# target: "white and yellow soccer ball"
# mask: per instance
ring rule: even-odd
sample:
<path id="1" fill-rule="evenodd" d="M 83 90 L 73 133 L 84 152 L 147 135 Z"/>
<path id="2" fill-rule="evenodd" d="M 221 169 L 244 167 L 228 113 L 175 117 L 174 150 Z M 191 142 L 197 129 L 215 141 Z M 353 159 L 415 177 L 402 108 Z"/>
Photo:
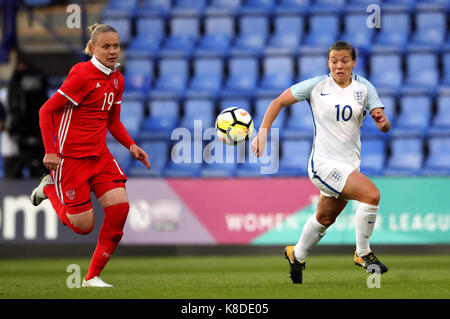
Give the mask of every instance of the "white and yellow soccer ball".
<path id="1" fill-rule="evenodd" d="M 229 107 L 220 112 L 216 120 L 215 126 L 217 135 L 219 139 L 223 142 L 227 144 L 233 145 L 237 145 L 242 143 L 248 140 L 251 135 L 253 131 L 254 126 L 252 116 L 244 109 L 236 107 Z"/>

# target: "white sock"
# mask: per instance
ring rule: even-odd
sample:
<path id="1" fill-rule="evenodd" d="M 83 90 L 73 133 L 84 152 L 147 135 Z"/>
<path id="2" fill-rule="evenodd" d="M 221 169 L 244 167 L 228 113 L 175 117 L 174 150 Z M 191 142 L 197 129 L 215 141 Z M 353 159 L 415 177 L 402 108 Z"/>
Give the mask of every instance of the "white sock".
<path id="1" fill-rule="evenodd" d="M 304 262 L 309 252 L 321 239 L 325 234 L 328 227 L 324 226 L 317 221 L 316 214 L 313 214 L 307 221 L 305 224 L 299 240 L 294 249 L 294 255 L 300 262 Z"/>
<path id="2" fill-rule="evenodd" d="M 371 252 L 370 247 L 369 240 L 374 228 L 378 209 L 379 206 L 376 206 L 363 203 L 360 203 L 356 212 L 355 217 L 356 248 L 357 255 L 362 256 L 367 254 Z"/>

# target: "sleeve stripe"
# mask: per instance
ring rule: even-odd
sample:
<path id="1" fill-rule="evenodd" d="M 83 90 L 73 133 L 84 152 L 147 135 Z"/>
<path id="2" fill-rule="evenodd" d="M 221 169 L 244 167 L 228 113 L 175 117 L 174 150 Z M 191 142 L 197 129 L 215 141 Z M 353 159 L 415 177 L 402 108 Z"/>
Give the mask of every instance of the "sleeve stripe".
<path id="1" fill-rule="evenodd" d="M 121 104 L 121 101 L 117 101 L 115 102 L 113 103 L 115 104 Z"/>
<path id="2" fill-rule="evenodd" d="M 56 91 L 65 97 L 71 102 L 75 105 L 78 106 L 78 103 L 76 101 L 69 97 L 69 96 L 59 89 Z"/>

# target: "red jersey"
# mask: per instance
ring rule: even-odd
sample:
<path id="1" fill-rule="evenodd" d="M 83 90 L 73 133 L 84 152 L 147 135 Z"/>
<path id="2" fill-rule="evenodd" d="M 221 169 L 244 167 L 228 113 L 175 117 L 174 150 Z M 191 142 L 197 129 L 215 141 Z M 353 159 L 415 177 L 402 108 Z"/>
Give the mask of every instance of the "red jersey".
<path id="1" fill-rule="evenodd" d="M 124 79 L 120 71 L 116 69 L 112 70 L 106 67 L 94 57 L 89 61 L 79 63 L 72 67 L 66 80 L 51 99 L 45 103 L 40 112 L 40 122 L 46 153 L 57 153 L 63 156 L 78 158 L 92 156 L 99 156 L 105 151 L 106 143 L 107 127 L 116 139 L 128 148 L 134 143 L 120 121 L 120 109 L 124 86 Z M 53 119 L 53 123 L 49 120 Z"/>

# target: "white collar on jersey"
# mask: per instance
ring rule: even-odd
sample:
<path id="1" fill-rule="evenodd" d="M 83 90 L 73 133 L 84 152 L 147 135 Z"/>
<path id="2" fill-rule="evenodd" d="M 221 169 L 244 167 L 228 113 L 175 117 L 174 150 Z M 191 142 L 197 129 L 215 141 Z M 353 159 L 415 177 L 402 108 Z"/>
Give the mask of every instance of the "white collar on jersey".
<path id="1" fill-rule="evenodd" d="M 94 66 L 107 75 L 110 75 L 110 73 L 115 72 L 117 68 L 120 64 L 121 63 L 116 63 L 114 67 L 114 70 L 109 69 L 109 68 L 104 65 L 99 61 L 97 60 L 95 56 L 92 56 L 91 61 L 92 62 Z"/>

